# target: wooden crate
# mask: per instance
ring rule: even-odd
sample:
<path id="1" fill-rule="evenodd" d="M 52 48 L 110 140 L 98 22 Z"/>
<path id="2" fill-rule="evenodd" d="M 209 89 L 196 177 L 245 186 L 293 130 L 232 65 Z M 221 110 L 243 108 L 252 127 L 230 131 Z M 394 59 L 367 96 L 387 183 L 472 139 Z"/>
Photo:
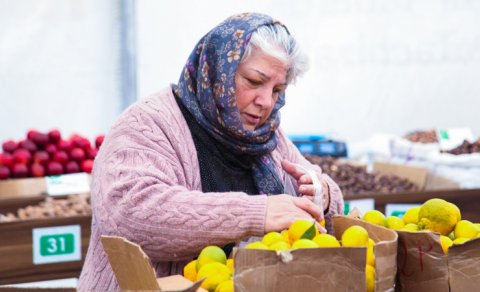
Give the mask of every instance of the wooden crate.
<path id="1" fill-rule="evenodd" d="M 8 284 L 37 281 L 67 278 L 75 277 L 79 277 L 82 268 L 90 238 L 91 228 L 91 216 L 74 216 L 72 217 L 62 217 L 43 219 L 26 220 L 0 223 L 0 284 Z M 66 226 L 79 225 L 81 232 L 81 260 L 66 262 L 42 264 L 33 264 L 33 257 L 32 230 L 36 228 Z"/>

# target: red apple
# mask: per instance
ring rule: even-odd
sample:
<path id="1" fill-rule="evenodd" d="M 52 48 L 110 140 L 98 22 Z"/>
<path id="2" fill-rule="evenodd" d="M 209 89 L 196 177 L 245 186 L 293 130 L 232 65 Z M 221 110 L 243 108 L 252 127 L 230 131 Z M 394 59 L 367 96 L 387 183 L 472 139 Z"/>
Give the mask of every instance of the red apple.
<path id="1" fill-rule="evenodd" d="M 78 163 L 74 161 L 70 161 L 66 164 L 65 169 L 65 173 L 76 173 L 80 172 L 80 168 Z"/>
<path id="2" fill-rule="evenodd" d="M 10 170 L 7 166 L 1 165 L 0 166 L 0 180 L 7 179 L 10 177 Z"/>
<path id="3" fill-rule="evenodd" d="M 57 151 L 55 154 L 54 152 L 53 161 L 58 162 L 63 165 L 67 163 L 69 160 L 68 154 L 64 151 Z"/>
<path id="4" fill-rule="evenodd" d="M 58 150 L 62 150 L 68 152 L 72 149 L 72 142 L 69 140 L 65 140 L 61 139 L 57 144 L 57 148 Z"/>
<path id="5" fill-rule="evenodd" d="M 0 153 L 0 165 L 7 166 L 5 167 L 10 167 L 13 163 L 13 157 L 10 153 L 4 152 L 6 153 Z"/>
<path id="6" fill-rule="evenodd" d="M 89 140 L 82 136 L 77 134 L 73 135 L 72 135 L 70 139 L 71 140 L 74 147 L 83 148 L 81 149 L 87 150 L 91 148 L 91 144 Z"/>
<path id="7" fill-rule="evenodd" d="M 39 132 L 37 132 L 31 135 L 31 140 L 40 148 L 42 148 L 49 143 L 49 138 L 48 134 Z"/>
<path id="8" fill-rule="evenodd" d="M 31 140 L 30 139 L 26 139 L 19 142 L 19 148 L 22 148 L 27 150 L 33 153 L 38 150 L 38 148 L 36 144 Z"/>
<path id="9" fill-rule="evenodd" d="M 82 161 L 81 167 L 82 171 L 87 173 L 91 173 L 93 168 L 93 160 L 89 159 Z"/>
<path id="10" fill-rule="evenodd" d="M 61 138 L 61 134 L 59 130 L 58 129 L 54 129 L 50 131 L 49 130 L 48 135 L 50 143 L 54 143 L 55 144 L 59 142 Z"/>
<path id="11" fill-rule="evenodd" d="M 90 159 L 94 160 L 98 153 L 98 149 L 96 148 L 92 148 L 88 150 L 87 153 L 86 157 L 89 159 Z"/>
<path id="12" fill-rule="evenodd" d="M 100 147 L 102 144 L 104 140 L 104 135 L 98 135 L 95 140 L 95 144 L 97 149 L 100 148 Z"/>
<path id="13" fill-rule="evenodd" d="M 4 152 L 13 153 L 18 147 L 18 143 L 12 140 L 8 140 L 4 142 L 3 141 L 2 148 Z"/>
<path id="14" fill-rule="evenodd" d="M 52 161 L 48 163 L 47 167 L 47 171 L 48 175 L 52 176 L 55 175 L 59 175 L 63 173 L 63 167 L 61 163 L 54 161 Z"/>
<path id="15" fill-rule="evenodd" d="M 54 155 L 57 151 L 57 146 L 54 144 L 48 144 L 47 146 L 46 144 L 45 151 L 48 153 L 51 159 L 52 157 L 52 160 Z"/>
<path id="16" fill-rule="evenodd" d="M 44 177 L 46 173 L 45 170 L 44 166 L 38 163 L 33 163 L 30 167 L 30 173 L 32 177 Z"/>
<path id="17" fill-rule="evenodd" d="M 13 156 L 13 161 L 16 163 L 27 164 L 31 161 L 32 157 L 31 153 L 28 150 L 24 149 L 18 149 L 14 151 Z"/>
<path id="18" fill-rule="evenodd" d="M 23 178 L 28 177 L 28 168 L 26 164 L 20 163 L 15 163 L 12 168 L 12 177 L 17 178 Z"/>
<path id="19" fill-rule="evenodd" d="M 28 139 L 32 139 L 32 135 L 33 136 L 38 133 L 39 133 L 37 130 L 33 129 L 29 130 L 27 133 L 27 137 Z"/>
<path id="20" fill-rule="evenodd" d="M 46 165 L 50 158 L 50 156 L 48 152 L 44 150 L 40 150 L 36 152 L 35 152 L 33 156 L 33 162 L 36 163 L 43 165 Z"/>
<path id="21" fill-rule="evenodd" d="M 81 148 L 73 148 L 70 153 L 70 158 L 75 161 L 80 162 L 84 160 L 85 158 L 85 151 Z"/>

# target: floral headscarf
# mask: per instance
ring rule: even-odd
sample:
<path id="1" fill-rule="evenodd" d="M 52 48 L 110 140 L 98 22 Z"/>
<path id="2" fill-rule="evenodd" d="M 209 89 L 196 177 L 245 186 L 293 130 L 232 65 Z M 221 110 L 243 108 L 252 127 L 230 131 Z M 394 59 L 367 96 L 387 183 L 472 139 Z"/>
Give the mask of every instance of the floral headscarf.
<path id="1" fill-rule="evenodd" d="M 263 125 L 253 131 L 244 130 L 235 98 L 235 74 L 253 31 L 261 26 L 279 24 L 279 22 L 264 14 L 250 13 L 245 13 L 230 17 L 207 33 L 198 43 L 188 59 L 178 84 L 172 86 L 176 94 L 195 119 L 209 134 L 226 147 L 236 153 L 247 154 L 255 158 L 253 169 L 254 181 L 259 192 L 265 194 L 276 194 L 283 193 L 283 185 L 275 168 L 270 153 L 276 148 L 277 142 L 275 132 L 280 122 L 280 115 L 279 110 L 285 103 L 284 93 L 280 94 L 270 116 Z"/>

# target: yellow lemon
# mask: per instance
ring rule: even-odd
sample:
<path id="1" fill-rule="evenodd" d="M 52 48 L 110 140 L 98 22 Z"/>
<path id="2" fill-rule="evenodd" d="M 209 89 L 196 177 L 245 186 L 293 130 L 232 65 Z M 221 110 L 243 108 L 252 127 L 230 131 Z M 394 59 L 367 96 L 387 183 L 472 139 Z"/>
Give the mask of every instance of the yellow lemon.
<path id="1" fill-rule="evenodd" d="M 221 282 L 231 279 L 231 272 L 229 268 L 224 264 L 217 262 L 212 262 L 206 264 L 198 271 L 196 279 L 198 281 L 204 278 L 205 279 L 200 286 L 209 291 L 213 292 Z"/>
<path id="2" fill-rule="evenodd" d="M 211 245 L 204 248 L 203 248 L 198 257 L 196 267 L 198 272 L 206 263 L 216 262 L 220 263 L 225 264 L 227 258 L 225 252 L 220 247 Z"/>
<path id="3" fill-rule="evenodd" d="M 234 269 L 234 260 L 232 259 L 227 259 L 226 264 L 226 265 L 231 271 L 233 275 Z"/>
<path id="4" fill-rule="evenodd" d="M 367 264 L 366 267 L 366 284 L 367 292 L 371 292 L 375 291 L 375 268 L 372 266 Z"/>
<path id="5" fill-rule="evenodd" d="M 309 239 L 300 239 L 296 241 L 295 241 L 292 246 L 292 249 L 311 248 L 318 248 L 318 246 L 316 243 Z"/>
<path id="6" fill-rule="evenodd" d="M 459 219 L 459 215 L 458 208 L 453 204 L 446 201 L 442 199 L 435 198 L 427 201 L 422 205 L 419 211 L 418 216 L 419 221 L 418 226 L 420 230 L 428 230 L 438 232 L 442 235 L 448 235 L 454 228 Z"/>
<path id="7" fill-rule="evenodd" d="M 418 225 L 417 225 L 413 223 L 409 223 L 407 224 L 401 229 L 400 230 L 404 231 L 415 232 L 419 231 L 419 229 Z"/>
<path id="8" fill-rule="evenodd" d="M 283 239 L 282 235 L 278 232 L 268 232 L 262 239 L 262 243 L 263 243 L 268 246 L 269 246 L 279 241 L 283 241 Z"/>
<path id="9" fill-rule="evenodd" d="M 269 247 L 270 250 L 280 251 L 282 250 L 286 250 L 290 249 L 290 244 L 286 242 L 282 241 L 274 243 L 270 246 Z"/>
<path id="10" fill-rule="evenodd" d="M 453 245 L 453 244 L 452 240 L 448 237 L 443 235 L 440 235 L 440 241 L 442 249 L 445 255 L 448 255 L 448 251 L 449 247 Z"/>
<path id="11" fill-rule="evenodd" d="M 400 218 L 395 216 L 390 216 L 386 218 L 386 227 L 390 229 L 397 230 L 402 229 L 405 225 L 404 221 Z"/>
<path id="12" fill-rule="evenodd" d="M 407 210 L 405 214 L 404 214 L 402 218 L 405 224 L 411 224 L 409 223 L 417 224 L 418 222 L 418 214 L 421 207 L 422 206 L 415 206 L 417 207 L 413 207 Z"/>
<path id="13" fill-rule="evenodd" d="M 370 238 L 369 237 L 368 241 L 366 257 L 366 262 L 367 264 L 372 266 L 375 267 L 375 259 L 374 248 L 375 242 Z"/>
<path id="14" fill-rule="evenodd" d="M 370 210 L 366 212 L 362 218 L 362 220 L 363 220 L 367 222 L 385 227 L 386 227 L 386 220 L 385 215 L 381 212 L 377 210 Z"/>
<path id="15" fill-rule="evenodd" d="M 464 238 L 458 237 L 460 238 L 456 238 L 453 240 L 453 244 L 457 245 L 462 244 L 470 240 L 470 238 Z"/>
<path id="16" fill-rule="evenodd" d="M 266 250 L 270 249 L 266 245 L 259 241 L 255 241 L 250 243 L 245 246 L 246 249 L 257 249 Z"/>
<path id="17" fill-rule="evenodd" d="M 224 281 L 219 284 L 215 290 L 215 292 L 234 292 L 234 283 L 232 279 L 231 279 Z"/>
<path id="18" fill-rule="evenodd" d="M 282 237 L 283 241 L 290 244 L 289 233 L 288 234 L 288 229 L 287 229 L 285 230 L 284 230 L 280 233 Z"/>
<path id="19" fill-rule="evenodd" d="M 323 220 L 319 221 L 319 224 L 323 227 L 325 227 L 326 221 L 325 223 L 325 219 L 321 219 Z"/>
<path id="20" fill-rule="evenodd" d="M 475 225 L 471 222 L 467 220 L 460 220 L 456 225 L 454 229 L 454 234 L 455 238 L 471 238 L 469 239 L 476 237 L 478 233 L 478 231 Z"/>
<path id="21" fill-rule="evenodd" d="M 319 234 L 318 230 L 315 224 L 315 222 L 305 219 L 299 219 L 291 224 L 288 229 L 289 238 L 290 242 L 294 242 L 300 239 L 312 239 L 318 234 Z"/>
<path id="22" fill-rule="evenodd" d="M 342 245 L 345 246 L 349 247 L 356 246 L 367 246 L 369 237 L 368 233 L 366 229 L 362 227 L 357 225 L 353 225 L 346 229 L 343 233 L 341 237 Z"/>
<path id="23" fill-rule="evenodd" d="M 194 261 L 191 261 L 185 266 L 183 271 L 184 275 L 184 277 L 188 279 L 193 282 L 197 281 L 196 280 L 197 271 L 196 268 L 197 261 L 196 260 L 192 260 Z"/>
<path id="24" fill-rule="evenodd" d="M 313 238 L 313 240 L 318 246 L 319 247 L 340 247 L 340 243 L 338 241 L 334 236 L 327 234 L 319 234 Z"/>
<path id="25" fill-rule="evenodd" d="M 480 223 L 474 223 L 474 225 L 480 235 Z"/>

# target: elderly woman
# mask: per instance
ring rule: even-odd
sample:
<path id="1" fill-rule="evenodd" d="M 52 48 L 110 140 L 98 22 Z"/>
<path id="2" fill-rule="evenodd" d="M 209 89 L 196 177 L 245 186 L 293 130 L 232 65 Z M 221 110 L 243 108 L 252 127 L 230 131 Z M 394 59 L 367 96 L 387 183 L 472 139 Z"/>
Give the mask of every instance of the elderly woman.
<path id="1" fill-rule="evenodd" d="M 331 230 L 331 216 L 343 212 L 343 199 L 338 186 L 316 166 L 311 165 L 300 153 L 279 127 L 280 119 L 279 109 L 285 104 L 285 90 L 290 83 L 305 70 L 306 63 L 295 41 L 284 25 L 263 14 L 241 14 L 229 18 L 205 35 L 195 47 L 186 64 L 179 82 L 148 98 L 141 100 L 126 110 L 106 136 L 94 165 L 92 191 L 93 218 L 91 240 L 78 289 L 106 291 L 119 288 L 100 242 L 100 235 L 119 235 L 139 244 L 151 259 L 158 276 L 181 274 L 184 265 L 198 255 L 199 251 L 208 244 L 224 246 L 253 236 L 263 236 L 266 232 L 284 230 L 295 220 L 303 218 L 326 219 L 327 229 Z M 311 176 L 305 174 L 304 168 L 315 169 L 322 186 L 323 209 L 312 202 L 314 191 Z"/>

